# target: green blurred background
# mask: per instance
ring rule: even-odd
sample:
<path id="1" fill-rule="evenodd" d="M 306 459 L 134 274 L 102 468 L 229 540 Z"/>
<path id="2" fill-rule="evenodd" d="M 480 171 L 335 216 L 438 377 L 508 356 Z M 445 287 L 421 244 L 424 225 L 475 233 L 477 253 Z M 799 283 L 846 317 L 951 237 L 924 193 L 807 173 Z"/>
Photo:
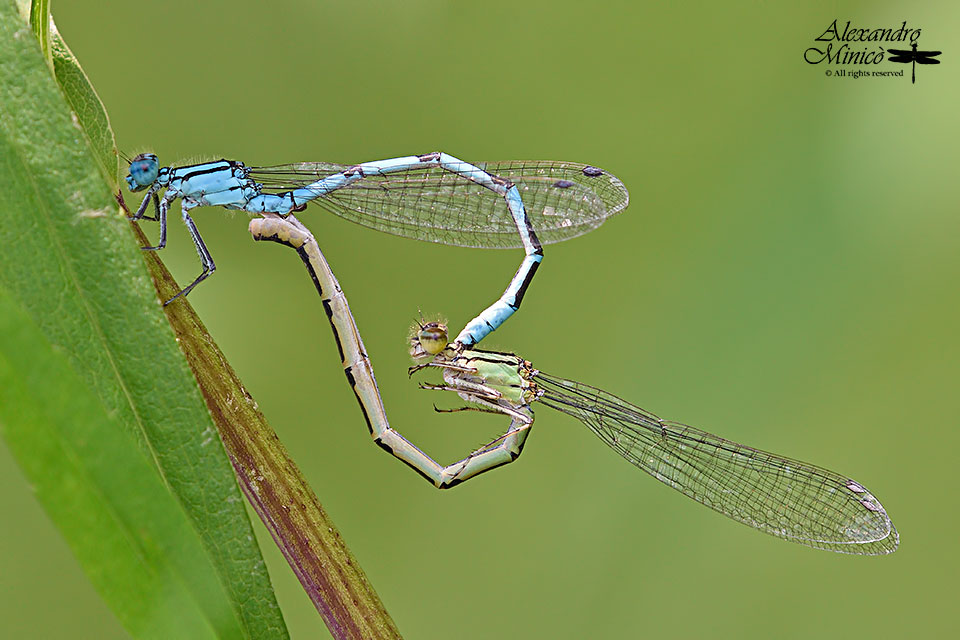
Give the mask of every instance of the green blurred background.
<path id="1" fill-rule="evenodd" d="M 930 637 L 956 633 L 957 526 L 958 304 L 957 53 L 959 5 L 955 2 L 722 3 L 696 8 L 632 2 L 313 2 L 306 0 L 135 3 L 82 1 L 54 3 L 54 18 L 106 105 L 122 151 L 154 150 L 165 164 L 226 157 L 260 165 L 311 159 L 356 162 L 442 149 L 465 159 L 567 159 L 597 164 L 617 174 L 631 189 L 631 207 L 593 234 L 547 248 L 544 262 L 519 314 L 483 345 L 520 352 L 551 373 L 595 384 L 667 417 L 849 474 L 876 492 L 902 533 L 901 549 L 891 557 L 865 558 L 818 552 L 751 531 L 685 499 L 622 461 L 576 422 L 543 408 L 521 461 L 449 492 L 439 492 L 371 443 L 341 370 L 325 317 L 299 262 L 289 251 L 250 242 L 245 216 L 208 208 L 195 215 L 220 270 L 190 298 L 315 489 L 404 634 L 409 638 L 756 637 Z M 405 333 L 419 309 L 458 328 L 500 293 L 522 257 L 519 251 L 479 251 L 426 244 L 367 231 L 312 207 L 302 217 L 318 237 L 349 298 L 373 362 L 391 423 L 441 461 L 451 461 L 495 435 L 506 423 L 489 415 L 434 415 L 431 404 L 456 401 L 418 391 L 406 374 Z M 6 637 L 125 637 L 32 497 L 7 450 L 0 445 L 0 499 L 4 544 L 0 546 L 0 625 Z M 918 78 L 826 78 L 827 65 L 806 65 L 801 54 L 834 19 L 866 27 L 921 27 L 920 49 L 945 49 L 940 67 L 918 67 Z M 328 634 L 288 567 L 256 521 L 287 623 L 296 639 Z M 165 261 L 184 284 L 199 270 L 192 244 L 174 215 Z M 301 337 L 299 353 L 280 361 L 259 345 L 263 331 Z"/>

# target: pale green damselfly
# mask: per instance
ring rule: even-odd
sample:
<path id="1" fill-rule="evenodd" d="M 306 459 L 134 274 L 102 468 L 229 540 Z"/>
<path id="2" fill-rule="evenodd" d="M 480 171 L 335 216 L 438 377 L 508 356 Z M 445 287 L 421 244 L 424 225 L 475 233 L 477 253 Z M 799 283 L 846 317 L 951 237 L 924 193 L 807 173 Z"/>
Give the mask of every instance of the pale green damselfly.
<path id="1" fill-rule="evenodd" d="M 411 374 L 430 367 L 441 368 L 445 385 L 421 384 L 424 389 L 453 391 L 473 405 L 461 408 L 507 414 L 511 419 L 511 429 L 503 439 L 472 454 L 478 465 L 485 456 L 499 456 L 498 450 L 506 448 L 516 459 L 524 442 L 513 448 L 504 447 L 511 434 L 522 433 L 524 438 L 534 420 L 532 405 L 539 404 L 575 417 L 629 462 L 669 486 L 724 515 L 768 534 L 815 548 L 850 554 L 881 555 L 897 550 L 899 535 L 880 502 L 860 482 L 817 466 L 742 445 L 690 426 L 664 420 L 601 389 L 541 372 L 518 355 L 474 349 L 447 343 L 446 326 L 429 322 L 412 337 L 412 356 L 421 363 L 411 369 Z"/>

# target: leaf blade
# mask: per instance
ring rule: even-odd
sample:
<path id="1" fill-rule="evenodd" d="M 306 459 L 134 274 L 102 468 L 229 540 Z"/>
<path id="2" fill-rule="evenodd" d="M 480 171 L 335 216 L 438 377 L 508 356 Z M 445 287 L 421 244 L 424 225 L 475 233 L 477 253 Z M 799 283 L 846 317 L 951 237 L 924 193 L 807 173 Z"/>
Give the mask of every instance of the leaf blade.
<path id="1" fill-rule="evenodd" d="M 286 631 L 236 483 L 202 398 L 156 300 L 138 248 L 131 241 L 129 225 L 117 212 L 111 191 L 114 181 L 105 182 L 102 143 L 99 161 L 90 154 L 91 138 L 83 126 L 100 121 L 109 132 L 109 122 L 96 116 L 99 101 L 90 109 L 93 120 L 75 117 L 68 108 L 27 25 L 8 0 L 0 4 L 0 247 L 0 280 L 19 307 L 25 310 L 50 344 L 63 352 L 73 368 L 113 419 L 136 440 L 189 515 L 216 569 L 218 588 L 227 593 L 235 617 L 242 621 L 233 637 L 286 637 Z M 98 140 L 113 138 L 100 132 Z M 77 88 L 62 91 L 82 94 Z"/>
<path id="2" fill-rule="evenodd" d="M 215 584 L 204 584 L 201 592 L 193 594 L 187 584 L 216 575 L 190 522 L 137 445 L 110 417 L 72 368 L 63 354 L 59 354 L 4 290 L 0 288 L 0 430 L 37 495 L 100 592 L 134 636 L 149 638 L 182 637 L 216 637 L 215 628 L 227 633 L 240 631 L 229 603 Z M 211 611 L 221 611 L 219 625 L 206 617 Z M 199 605 L 197 594 L 207 600 L 207 607 Z M 113 482 L 119 474 L 128 481 L 120 483 Z M 183 580 L 183 573 L 193 574 L 193 580 Z"/>

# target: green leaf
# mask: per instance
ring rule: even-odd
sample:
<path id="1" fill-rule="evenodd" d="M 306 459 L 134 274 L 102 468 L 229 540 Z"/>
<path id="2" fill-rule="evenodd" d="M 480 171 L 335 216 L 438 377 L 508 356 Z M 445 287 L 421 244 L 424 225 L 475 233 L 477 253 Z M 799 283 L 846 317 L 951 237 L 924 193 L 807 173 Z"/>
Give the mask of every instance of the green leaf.
<path id="1" fill-rule="evenodd" d="M 99 590 L 134 636 L 149 638 L 192 638 L 241 637 L 240 627 L 203 545 L 188 519 L 136 442 L 111 418 L 62 353 L 54 349 L 31 320 L 0 287 L 0 430 L 48 513 L 57 524 Z"/>
<path id="2" fill-rule="evenodd" d="M 0 284 L 78 377 L 116 429 L 136 445 L 156 470 L 203 544 L 207 562 L 196 562 L 192 573 L 161 572 L 162 593 L 190 592 L 211 630 L 221 637 L 286 638 L 286 631 L 231 468 L 201 396 L 159 306 L 139 250 L 131 240 L 129 224 L 117 210 L 112 191 L 116 182 L 103 178 L 111 169 L 105 147 L 112 147 L 112 133 L 98 100 L 75 62 L 55 64 L 64 88 L 57 86 L 32 31 L 9 0 L 0 0 Z M 106 553 L 79 556 L 89 576 L 132 633 L 159 638 L 172 622 L 152 619 L 127 593 L 127 584 L 114 576 L 117 559 Z M 89 529 L 91 519 L 55 508 L 51 494 L 65 504 L 78 489 L 74 483 L 41 483 L 52 471 L 32 457 L 48 447 L 40 440 L 17 444 L 18 460 L 34 484 L 47 486 L 40 499 L 72 546 L 106 534 Z M 139 522 L 136 531 L 123 531 L 138 547 L 151 548 L 171 532 L 153 525 L 172 516 L 166 508 L 150 513 L 125 511 L 130 502 L 106 494 L 102 498 L 123 515 L 114 522 Z M 137 472 L 112 458 L 95 458 L 105 488 L 137 485 Z M 15 411 L 4 419 L 7 432 L 30 437 L 29 421 L 38 417 Z M 162 548 L 190 548 L 188 539 L 167 540 Z M 15 395 L 6 397 L 15 404 L 33 400 Z M 72 113 L 63 95 L 68 95 L 70 104 L 84 113 Z M 219 609 L 224 600 L 229 603 L 228 615 Z M 88 467 L 85 461 L 73 461 L 78 468 Z M 85 447 L 75 455 L 93 455 Z M 109 447 L 116 454 L 116 441 Z"/>
<path id="3" fill-rule="evenodd" d="M 51 46 L 53 67 L 56 78 L 72 111 L 77 117 L 81 130 L 86 137 L 92 155 L 111 190 L 117 190 L 117 154 L 114 136 L 104 106 L 75 57 L 56 30 L 51 33 Z M 55 27 L 51 21 L 51 30 Z"/>
<path id="4" fill-rule="evenodd" d="M 48 65 L 52 66 L 49 32 L 48 24 L 50 19 L 50 4 L 49 0 L 35 0 L 31 3 L 29 15 L 30 25 L 40 45 L 43 56 Z"/>

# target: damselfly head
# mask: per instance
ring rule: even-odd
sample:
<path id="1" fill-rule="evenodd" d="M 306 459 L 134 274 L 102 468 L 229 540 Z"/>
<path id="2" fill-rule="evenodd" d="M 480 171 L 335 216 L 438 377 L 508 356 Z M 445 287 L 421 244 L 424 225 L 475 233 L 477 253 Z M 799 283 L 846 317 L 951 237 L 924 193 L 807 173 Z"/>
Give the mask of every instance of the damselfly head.
<path id="1" fill-rule="evenodd" d="M 411 354 L 414 359 L 418 359 L 436 355 L 443 351 L 447 346 L 449 341 L 447 328 L 445 324 L 438 322 L 430 322 L 423 324 L 419 324 L 418 328 L 411 336 Z"/>
<path id="2" fill-rule="evenodd" d="M 159 171 L 159 165 L 157 156 L 149 153 L 144 153 L 136 156 L 130 163 L 129 173 L 126 177 L 126 181 L 131 191 L 136 192 L 144 189 L 152 185 L 157 179 Z"/>

